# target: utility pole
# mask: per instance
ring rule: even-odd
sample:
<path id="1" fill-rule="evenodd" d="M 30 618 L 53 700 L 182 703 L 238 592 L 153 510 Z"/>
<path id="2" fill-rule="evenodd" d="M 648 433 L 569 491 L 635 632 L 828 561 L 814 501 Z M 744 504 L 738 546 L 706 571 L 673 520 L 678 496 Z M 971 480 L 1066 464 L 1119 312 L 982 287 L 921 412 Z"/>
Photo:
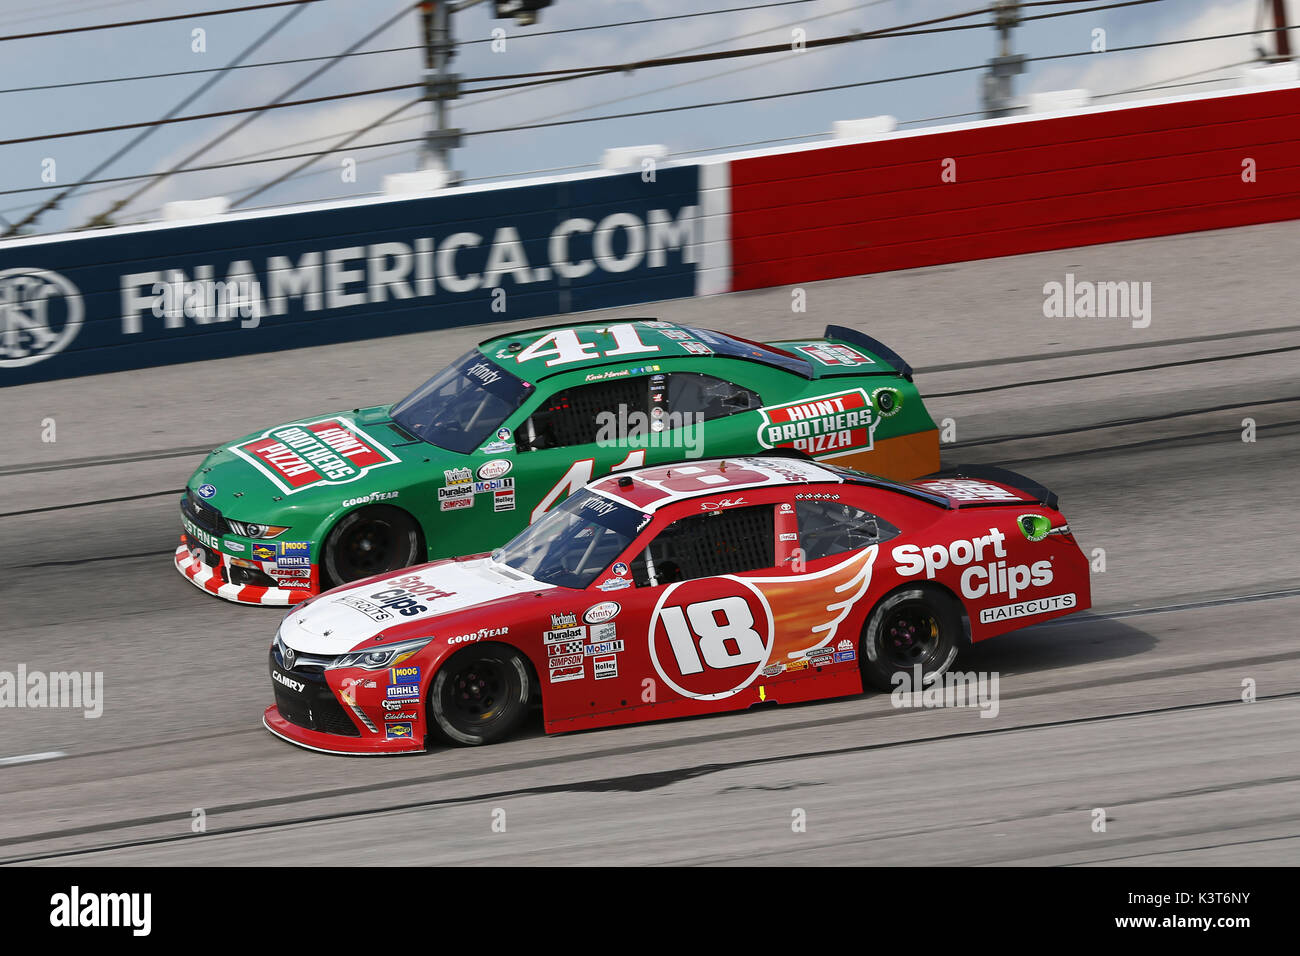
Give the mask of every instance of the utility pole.
<path id="1" fill-rule="evenodd" d="M 989 72 L 984 76 L 983 97 L 985 118 L 996 118 L 1012 115 L 1017 109 L 1013 94 L 1013 77 L 1026 71 L 1025 56 L 1011 54 L 1011 32 L 1020 21 L 1020 0 L 995 0 L 993 26 L 999 31 L 999 54 L 989 61 Z"/>
<path id="2" fill-rule="evenodd" d="M 1274 24 L 1275 55 L 1267 59 L 1271 62 L 1285 62 L 1291 60 L 1291 55 L 1286 4 L 1285 0 L 1272 0 L 1271 4 Z"/>
<path id="3" fill-rule="evenodd" d="M 452 15 L 480 4 L 487 0 L 424 0 L 420 4 L 420 23 L 425 55 L 424 74 L 425 99 L 431 103 L 430 126 L 424 137 L 421 163 L 422 169 L 441 171 L 446 186 L 458 185 L 462 175 L 451 168 L 451 151 L 462 145 L 463 130 L 449 125 L 451 101 L 458 99 L 461 92 L 461 74 L 450 72 L 450 65 L 457 52 L 452 29 Z M 521 27 L 536 24 L 540 10 L 551 5 L 552 0 L 494 0 L 496 18 L 513 18 Z"/>
<path id="4" fill-rule="evenodd" d="M 459 183 L 461 174 L 451 169 L 450 152 L 462 143 L 462 130 L 449 126 L 450 101 L 459 97 L 461 75 L 449 72 L 450 63 L 456 52 L 451 30 L 451 13 L 460 8 L 444 0 L 425 0 L 420 7 L 421 26 L 425 51 L 424 85 L 426 98 L 431 104 L 431 125 L 424 137 L 421 166 L 426 170 L 441 170 L 446 176 L 445 185 L 451 186 Z"/>

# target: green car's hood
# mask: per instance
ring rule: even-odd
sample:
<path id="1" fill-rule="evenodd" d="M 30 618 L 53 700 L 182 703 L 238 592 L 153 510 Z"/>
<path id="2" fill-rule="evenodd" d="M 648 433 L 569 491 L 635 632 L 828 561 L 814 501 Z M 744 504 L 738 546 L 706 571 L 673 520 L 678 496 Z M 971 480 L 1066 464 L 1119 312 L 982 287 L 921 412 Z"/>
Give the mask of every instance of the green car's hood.
<path id="1" fill-rule="evenodd" d="M 227 516 L 241 521 L 293 525 L 294 513 L 322 514 L 357 496 L 383 495 L 408 486 L 418 474 L 427 475 L 431 469 L 463 466 L 463 456 L 423 442 L 391 423 L 390 406 L 384 405 L 301 419 L 247 435 L 212 451 L 189 481 L 188 488 Z"/>

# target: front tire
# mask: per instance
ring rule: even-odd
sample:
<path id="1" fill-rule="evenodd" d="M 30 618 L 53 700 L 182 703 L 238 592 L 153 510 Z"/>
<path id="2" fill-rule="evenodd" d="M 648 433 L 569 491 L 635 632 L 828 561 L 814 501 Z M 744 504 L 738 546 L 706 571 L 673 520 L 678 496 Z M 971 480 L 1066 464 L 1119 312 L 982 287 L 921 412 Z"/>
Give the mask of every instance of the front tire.
<path id="1" fill-rule="evenodd" d="M 321 564 L 323 575 L 330 587 L 401 569 L 419 562 L 421 545 L 419 528 L 411 516 L 398 508 L 379 506 L 360 509 L 344 516 L 327 537 L 323 550 Z"/>
<path id="2" fill-rule="evenodd" d="M 935 590 L 915 588 L 894 592 L 878 605 L 869 617 L 862 636 L 860 660 L 865 681 L 881 690 L 892 691 L 894 674 L 906 672 L 912 678 L 918 665 L 921 669 L 922 687 L 912 687 L 914 692 L 921 690 L 948 670 L 957 654 L 963 630 L 960 609 L 953 598 Z"/>
<path id="3" fill-rule="evenodd" d="M 430 726 L 449 742 L 467 746 L 475 746 L 498 742 L 510 734 L 527 714 L 534 691 L 530 668 L 521 655 L 513 649 L 499 644 L 477 644 L 456 653 L 441 666 L 431 682 L 427 703 Z"/>

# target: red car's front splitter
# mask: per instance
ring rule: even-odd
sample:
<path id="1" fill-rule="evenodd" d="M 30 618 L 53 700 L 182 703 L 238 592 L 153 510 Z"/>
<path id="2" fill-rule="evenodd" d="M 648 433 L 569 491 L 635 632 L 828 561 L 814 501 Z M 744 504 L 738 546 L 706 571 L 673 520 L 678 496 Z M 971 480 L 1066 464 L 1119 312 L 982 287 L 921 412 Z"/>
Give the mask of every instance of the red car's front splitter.
<path id="1" fill-rule="evenodd" d="M 381 740 L 374 738 L 356 738 L 318 732 L 295 725 L 284 719 L 274 704 L 264 710 L 263 719 L 264 726 L 274 735 L 290 743 L 319 752 L 355 756 L 381 756 L 424 752 L 424 748 L 417 739 Z"/>

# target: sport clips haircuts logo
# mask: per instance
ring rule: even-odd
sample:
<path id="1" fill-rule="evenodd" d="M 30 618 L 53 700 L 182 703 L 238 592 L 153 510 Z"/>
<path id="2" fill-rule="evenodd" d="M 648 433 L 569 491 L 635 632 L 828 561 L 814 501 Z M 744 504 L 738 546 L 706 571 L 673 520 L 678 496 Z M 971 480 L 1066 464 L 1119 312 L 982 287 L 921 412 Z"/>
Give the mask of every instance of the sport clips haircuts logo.
<path id="1" fill-rule="evenodd" d="M 231 446 L 231 450 L 258 469 L 287 495 L 315 486 L 348 483 L 362 478 L 372 469 L 400 461 L 396 455 L 346 419 L 332 418 L 313 422 L 288 424 L 266 431 L 259 438 Z"/>

